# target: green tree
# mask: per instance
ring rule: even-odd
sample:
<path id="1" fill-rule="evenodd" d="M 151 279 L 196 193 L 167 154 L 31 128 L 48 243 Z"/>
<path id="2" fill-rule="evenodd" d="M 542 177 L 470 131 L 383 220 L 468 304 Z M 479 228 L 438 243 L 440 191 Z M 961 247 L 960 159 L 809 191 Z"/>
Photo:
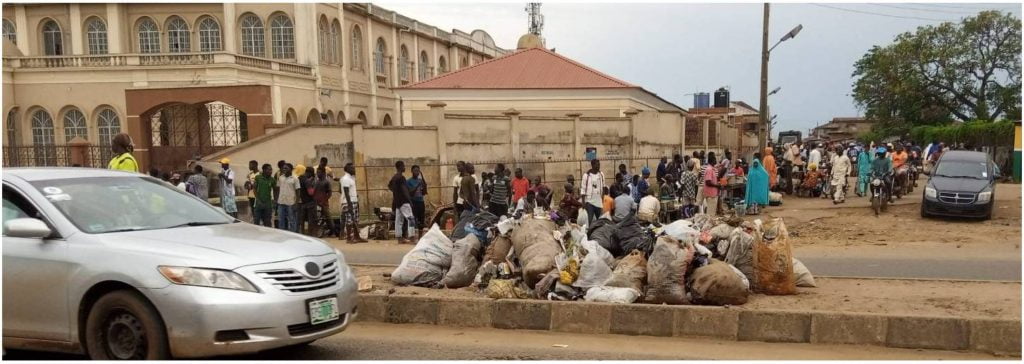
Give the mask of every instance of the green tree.
<path id="1" fill-rule="evenodd" d="M 956 24 L 947 22 L 936 26 L 919 27 L 915 32 L 899 34 L 892 44 L 883 47 L 875 46 L 855 63 L 853 95 L 855 102 L 866 111 L 866 115 L 879 121 L 879 128 L 902 134 L 914 126 L 939 124 L 951 120 L 994 120 L 1000 118 L 1019 118 L 1021 108 L 1021 21 L 1012 15 L 987 10 Z"/>

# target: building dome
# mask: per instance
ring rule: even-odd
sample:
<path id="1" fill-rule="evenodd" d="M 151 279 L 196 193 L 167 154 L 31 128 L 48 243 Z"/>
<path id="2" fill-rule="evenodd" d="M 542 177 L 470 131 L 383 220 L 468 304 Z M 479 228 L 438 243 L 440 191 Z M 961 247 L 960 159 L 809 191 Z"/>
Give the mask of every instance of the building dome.
<path id="1" fill-rule="evenodd" d="M 517 49 L 519 50 L 535 48 L 543 48 L 544 44 L 542 39 L 537 35 L 531 33 L 527 33 L 519 38 L 517 45 Z"/>

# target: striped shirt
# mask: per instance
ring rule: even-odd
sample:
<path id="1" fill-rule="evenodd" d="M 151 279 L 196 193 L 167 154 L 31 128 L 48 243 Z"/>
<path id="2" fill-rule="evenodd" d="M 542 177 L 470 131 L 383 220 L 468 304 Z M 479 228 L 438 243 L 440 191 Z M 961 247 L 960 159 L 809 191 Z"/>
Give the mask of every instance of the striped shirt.
<path id="1" fill-rule="evenodd" d="M 492 182 L 491 193 L 489 202 L 496 204 L 509 204 L 508 199 L 509 193 L 508 186 L 510 179 L 504 176 L 497 176 L 492 178 Z"/>

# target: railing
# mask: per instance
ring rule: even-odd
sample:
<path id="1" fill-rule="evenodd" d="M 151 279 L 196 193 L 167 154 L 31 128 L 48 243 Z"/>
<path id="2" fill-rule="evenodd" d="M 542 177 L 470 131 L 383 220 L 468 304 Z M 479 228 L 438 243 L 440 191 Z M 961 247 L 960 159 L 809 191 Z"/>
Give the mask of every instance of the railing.
<path id="1" fill-rule="evenodd" d="M 71 157 L 70 146 L 66 145 L 40 145 L 36 146 L 5 146 L 2 148 L 3 152 L 3 167 L 17 167 L 68 166 L 72 166 Z"/>
<path id="2" fill-rule="evenodd" d="M 133 54 L 61 56 L 3 57 L 3 66 L 19 69 L 49 69 L 95 67 L 157 66 L 201 65 L 220 64 L 233 64 L 245 67 L 276 71 L 305 76 L 312 76 L 312 67 L 308 66 L 261 58 L 223 52 L 206 52 L 202 53 Z"/>
<path id="3" fill-rule="evenodd" d="M 181 53 L 177 54 L 165 54 L 139 55 L 139 64 L 148 66 L 153 65 L 192 65 L 211 64 L 214 60 L 213 54 L 207 53 Z"/>

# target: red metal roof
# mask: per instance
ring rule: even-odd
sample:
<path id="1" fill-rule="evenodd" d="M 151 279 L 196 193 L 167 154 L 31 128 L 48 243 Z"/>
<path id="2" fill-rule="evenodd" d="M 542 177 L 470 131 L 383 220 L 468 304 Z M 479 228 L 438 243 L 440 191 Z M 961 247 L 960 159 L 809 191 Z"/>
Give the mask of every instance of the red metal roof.
<path id="1" fill-rule="evenodd" d="M 639 88 L 639 87 L 612 77 L 558 54 L 542 48 L 530 48 L 423 81 L 402 87 L 406 89 L 581 89 L 604 88 Z"/>

